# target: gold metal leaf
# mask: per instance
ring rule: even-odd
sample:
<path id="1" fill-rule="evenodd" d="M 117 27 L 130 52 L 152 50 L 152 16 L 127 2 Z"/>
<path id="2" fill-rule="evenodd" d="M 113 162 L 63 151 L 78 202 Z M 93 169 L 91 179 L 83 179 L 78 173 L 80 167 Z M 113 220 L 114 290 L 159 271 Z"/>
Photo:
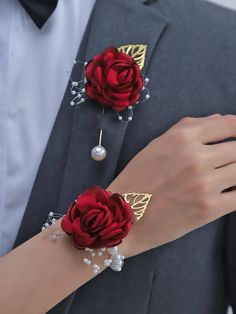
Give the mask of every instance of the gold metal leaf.
<path id="1" fill-rule="evenodd" d="M 139 45 L 125 45 L 118 48 L 119 52 L 122 52 L 130 55 L 136 62 L 139 66 L 141 71 L 144 68 L 146 55 L 147 49 L 147 45 L 141 44 Z"/>
<path id="2" fill-rule="evenodd" d="M 151 199 L 152 195 L 151 194 L 143 193 L 125 193 L 124 195 L 123 193 L 124 200 L 131 205 L 132 210 L 133 208 L 134 214 L 134 215 L 137 221 L 141 219 L 143 216 Z"/>

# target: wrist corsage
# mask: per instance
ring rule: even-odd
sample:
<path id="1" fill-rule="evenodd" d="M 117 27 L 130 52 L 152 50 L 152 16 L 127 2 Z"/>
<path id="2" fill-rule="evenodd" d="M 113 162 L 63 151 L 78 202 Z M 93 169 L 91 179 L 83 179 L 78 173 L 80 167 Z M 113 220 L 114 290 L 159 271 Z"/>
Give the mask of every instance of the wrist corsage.
<path id="1" fill-rule="evenodd" d="M 118 247 L 131 230 L 133 224 L 140 219 L 143 215 L 151 198 L 151 194 L 133 193 L 127 193 L 122 195 L 105 190 L 100 187 L 96 186 L 89 188 L 76 198 L 75 202 L 72 204 L 64 215 L 50 212 L 47 221 L 41 229 L 44 230 L 50 226 L 55 224 L 57 219 L 62 217 L 61 224 L 62 232 L 57 230 L 51 233 L 50 237 L 54 240 L 61 236 L 69 236 L 73 244 L 77 249 L 84 250 L 88 253 L 88 257 L 83 258 L 83 263 L 92 267 L 93 273 L 97 274 L 103 269 L 108 266 L 117 271 L 121 271 L 125 257 L 120 254 Z M 97 260 L 93 263 L 93 259 Z M 98 265 L 98 260 L 101 261 Z"/>

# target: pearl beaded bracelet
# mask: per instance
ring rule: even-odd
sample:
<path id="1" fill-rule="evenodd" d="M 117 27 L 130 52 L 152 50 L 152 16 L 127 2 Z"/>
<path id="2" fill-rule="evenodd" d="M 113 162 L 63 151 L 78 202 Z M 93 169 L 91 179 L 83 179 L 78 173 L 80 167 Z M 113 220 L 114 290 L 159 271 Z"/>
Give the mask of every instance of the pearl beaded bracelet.
<path id="1" fill-rule="evenodd" d="M 145 193 L 126 193 L 122 195 L 105 190 L 100 187 L 96 186 L 89 188 L 79 195 L 64 215 L 56 213 L 50 212 L 46 221 L 42 227 L 42 231 L 51 226 L 55 228 L 57 220 L 61 218 L 61 230 L 52 230 L 50 236 L 53 241 L 62 236 L 69 236 L 77 249 L 84 250 L 89 256 L 83 256 L 83 263 L 91 267 L 94 274 L 101 272 L 104 268 L 109 267 L 115 271 L 121 271 L 124 264 L 125 257 L 120 254 L 119 247 L 123 240 L 128 234 L 134 222 L 140 220 L 144 214 L 152 195 Z"/>

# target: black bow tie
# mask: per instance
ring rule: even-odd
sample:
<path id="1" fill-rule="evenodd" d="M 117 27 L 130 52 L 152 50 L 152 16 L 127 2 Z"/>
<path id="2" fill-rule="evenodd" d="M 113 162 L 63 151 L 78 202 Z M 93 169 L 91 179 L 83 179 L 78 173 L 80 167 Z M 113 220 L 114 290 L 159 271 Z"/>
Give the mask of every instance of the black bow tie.
<path id="1" fill-rule="evenodd" d="M 39 28 L 43 28 L 42 27 L 49 17 L 53 12 L 57 6 L 58 0 L 19 0 L 20 2 L 31 17 L 35 23 Z"/>

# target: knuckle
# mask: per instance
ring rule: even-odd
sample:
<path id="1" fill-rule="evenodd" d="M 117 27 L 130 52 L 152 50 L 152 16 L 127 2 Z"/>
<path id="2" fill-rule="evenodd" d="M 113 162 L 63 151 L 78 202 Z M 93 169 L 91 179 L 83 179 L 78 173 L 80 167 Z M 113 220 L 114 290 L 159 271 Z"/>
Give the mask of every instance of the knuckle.
<path id="1" fill-rule="evenodd" d="M 191 135 L 188 130 L 180 128 L 181 129 L 175 130 L 176 131 L 172 133 L 172 138 L 173 136 L 172 140 L 178 145 L 187 145 L 191 140 Z"/>
<path id="2" fill-rule="evenodd" d="M 189 117 L 185 117 L 183 118 L 179 121 L 179 125 L 186 126 L 187 126 L 193 123 L 194 118 Z"/>
<path id="3" fill-rule="evenodd" d="M 223 119 L 228 126 L 232 126 L 232 127 L 234 126 L 235 128 L 236 122 L 236 116 L 231 114 L 227 114 L 229 115 L 225 115 L 223 118 Z"/>

